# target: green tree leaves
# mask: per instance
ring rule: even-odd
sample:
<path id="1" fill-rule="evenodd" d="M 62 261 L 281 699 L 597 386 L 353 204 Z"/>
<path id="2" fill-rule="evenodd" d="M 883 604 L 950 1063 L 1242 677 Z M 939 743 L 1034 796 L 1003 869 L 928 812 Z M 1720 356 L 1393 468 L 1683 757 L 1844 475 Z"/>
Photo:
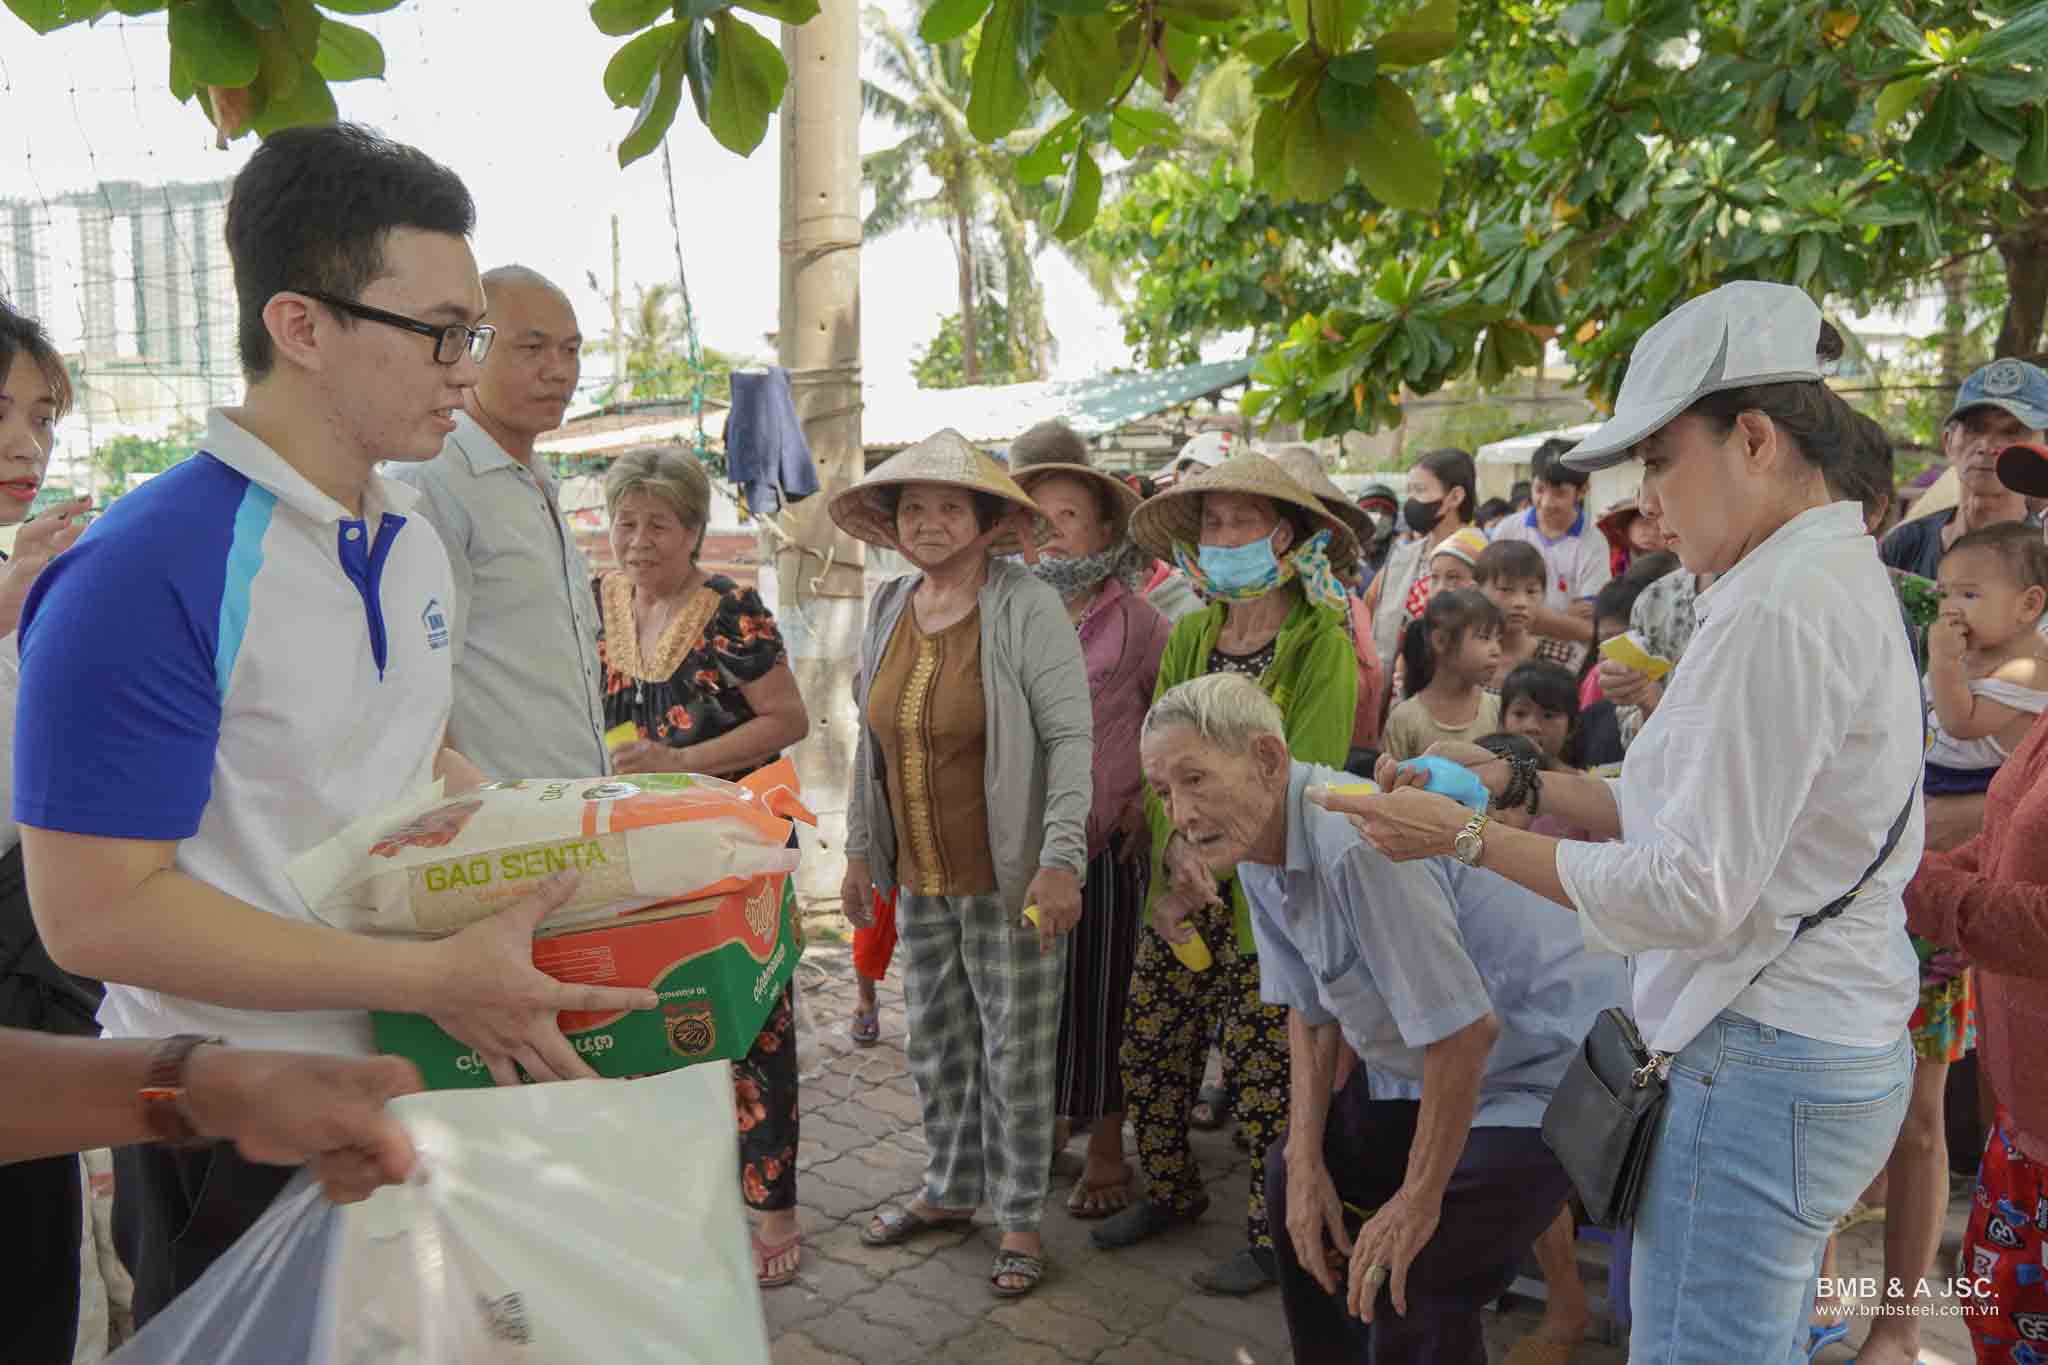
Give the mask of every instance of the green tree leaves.
<path id="1" fill-rule="evenodd" d="M 1032 81 L 1021 46 L 1031 0 L 995 0 L 983 22 L 974 52 L 967 116 L 969 132 L 980 142 L 994 142 L 1021 125 L 1033 99 Z"/>
<path id="2" fill-rule="evenodd" d="M 239 0 L 101 0 L 93 5 L 73 2 L 62 5 L 64 22 L 93 19 L 109 11 L 132 16 L 168 8 L 169 85 L 179 100 L 198 99 L 223 143 L 251 131 L 262 137 L 285 127 L 333 122 L 338 112 L 329 83 L 382 78 L 386 55 L 376 36 L 331 15 L 377 13 L 394 7 L 398 0 L 319 0 Z M 26 0 L 6 0 L 20 14 Z"/>
<path id="3" fill-rule="evenodd" d="M 733 12 L 739 7 L 801 23 L 818 13 L 817 0 L 749 0 L 741 6 L 722 0 L 592 0 L 591 19 L 602 32 L 634 35 L 612 55 L 601 76 L 603 90 L 616 107 L 635 109 L 634 119 L 617 148 L 622 168 L 657 149 L 672 126 L 686 84 L 699 117 L 720 144 L 741 155 L 750 154 L 765 138 L 768 122 L 782 101 L 789 73 L 778 44 Z"/>

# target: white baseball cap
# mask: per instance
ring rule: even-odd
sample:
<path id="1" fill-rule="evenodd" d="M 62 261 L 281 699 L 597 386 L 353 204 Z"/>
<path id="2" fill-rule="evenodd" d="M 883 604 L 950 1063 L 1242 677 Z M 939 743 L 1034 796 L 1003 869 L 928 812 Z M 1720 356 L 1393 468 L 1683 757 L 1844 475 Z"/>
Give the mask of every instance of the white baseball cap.
<path id="1" fill-rule="evenodd" d="M 1702 396 L 1747 385 L 1822 380 L 1817 348 L 1823 322 L 1820 309 L 1803 289 L 1756 281 L 1730 283 L 1682 304 L 1651 327 L 1633 348 L 1612 417 L 1563 457 L 1567 466 L 1591 472 L 1629 460 L 1636 445 L 1674 420 Z"/>
<path id="2" fill-rule="evenodd" d="M 1217 429 L 1201 432 L 1189 439 L 1175 456 L 1171 466 L 1177 471 L 1184 471 L 1191 464 L 1206 468 L 1212 468 L 1224 462 L 1239 451 L 1240 439 L 1233 431 Z"/>

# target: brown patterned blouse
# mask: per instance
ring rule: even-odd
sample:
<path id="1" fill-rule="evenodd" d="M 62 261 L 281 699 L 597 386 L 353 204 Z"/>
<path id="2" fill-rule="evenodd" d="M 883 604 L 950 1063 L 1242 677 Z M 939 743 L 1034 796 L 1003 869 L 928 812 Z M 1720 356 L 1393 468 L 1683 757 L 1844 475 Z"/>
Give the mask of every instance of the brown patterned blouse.
<path id="1" fill-rule="evenodd" d="M 986 894 L 997 889 L 987 825 L 985 698 L 981 675 L 979 609 L 938 633 L 927 634 L 918 626 L 914 604 L 904 610 L 870 685 L 868 718 L 883 752 L 890 812 L 897 834 L 896 866 L 901 885 L 916 895 L 955 896 Z"/>

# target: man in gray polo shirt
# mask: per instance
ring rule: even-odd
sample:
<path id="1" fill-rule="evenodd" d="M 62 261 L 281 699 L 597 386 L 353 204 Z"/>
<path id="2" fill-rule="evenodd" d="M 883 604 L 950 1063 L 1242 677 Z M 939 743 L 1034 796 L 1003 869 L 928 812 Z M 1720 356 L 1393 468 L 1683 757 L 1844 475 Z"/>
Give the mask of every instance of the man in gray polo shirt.
<path id="1" fill-rule="evenodd" d="M 529 268 L 504 265 L 481 276 L 497 340 L 440 456 L 424 464 L 395 467 L 388 472 L 422 491 L 421 510 L 446 545 L 455 581 L 451 619 L 455 697 L 448 741 L 494 779 L 598 775 L 608 771 L 596 644 L 597 618 L 587 563 L 563 520 L 554 476 L 534 449 L 536 438 L 560 425 L 578 380 L 582 341 L 572 305 L 563 291 Z"/>
<path id="2" fill-rule="evenodd" d="M 1291 1073 L 1288 1137 L 1267 1154 L 1268 1206 L 1286 1216 L 1287 1234 L 1274 1238 L 1285 1312 L 1298 1364 L 1485 1365 L 1480 1310 L 1510 1286 L 1518 1263 L 1569 1193 L 1569 1179 L 1540 1137 L 1543 1110 L 1599 1011 L 1624 1000 L 1622 960 L 1588 952 L 1576 919 L 1501 878 L 1445 858 L 1394 864 L 1365 842 L 1347 819 L 1309 800 L 1311 787 L 1357 779 L 1289 758 L 1278 708 L 1249 680 L 1219 673 L 1172 688 L 1149 712 L 1140 745 L 1144 769 L 1178 829 L 1218 874 L 1234 867 L 1249 900 L 1265 1001 L 1289 1006 Z M 1332 1094 L 1340 1032 L 1360 1059 L 1340 1094 Z M 1184 923 L 1160 924 L 1169 939 L 1185 934 Z"/>

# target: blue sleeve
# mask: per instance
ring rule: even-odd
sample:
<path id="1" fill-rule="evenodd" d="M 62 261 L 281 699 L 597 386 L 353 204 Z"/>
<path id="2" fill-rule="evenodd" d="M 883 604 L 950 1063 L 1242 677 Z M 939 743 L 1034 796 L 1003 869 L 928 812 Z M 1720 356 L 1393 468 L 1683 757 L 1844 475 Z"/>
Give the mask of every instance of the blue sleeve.
<path id="1" fill-rule="evenodd" d="M 1250 918 L 1254 941 L 1258 954 L 1258 971 L 1261 1000 L 1268 1005 L 1283 1006 L 1299 1011 L 1308 1026 L 1317 1027 L 1334 1022 L 1334 1016 L 1322 1006 L 1312 971 L 1289 939 L 1273 924 L 1249 886 L 1239 878 L 1250 906 Z"/>
<path id="2" fill-rule="evenodd" d="M 1394 863 L 1359 839 L 1326 874 L 1338 886 L 1355 924 L 1362 955 L 1406 1046 L 1425 1049 L 1492 1012 L 1492 1002 L 1466 948 L 1448 886 L 1426 861 Z"/>
<path id="3" fill-rule="evenodd" d="M 247 613 L 247 595 L 224 592 L 237 517 L 208 514 L 230 495 L 239 504 L 241 488 L 222 486 L 217 463 L 202 458 L 119 500 L 74 547 L 46 568 L 27 600 L 20 627 L 21 679 L 16 718 L 14 813 L 19 824 L 92 836 L 174 841 L 196 834 L 209 797 L 226 685 Z"/>

